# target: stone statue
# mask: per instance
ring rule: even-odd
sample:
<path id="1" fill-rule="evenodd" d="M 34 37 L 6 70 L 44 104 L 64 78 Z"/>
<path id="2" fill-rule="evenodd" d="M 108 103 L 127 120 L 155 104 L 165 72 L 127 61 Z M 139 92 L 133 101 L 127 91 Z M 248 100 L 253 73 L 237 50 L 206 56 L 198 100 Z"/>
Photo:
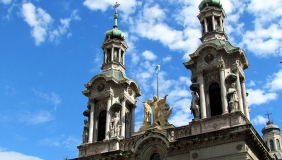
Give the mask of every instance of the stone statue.
<path id="1" fill-rule="evenodd" d="M 195 121 L 196 120 L 200 119 L 200 113 L 199 100 L 199 96 L 197 92 L 195 91 L 193 91 L 192 94 L 192 98 L 190 110 L 191 110 L 194 116 Z"/>
<path id="2" fill-rule="evenodd" d="M 83 143 L 87 143 L 88 142 L 88 138 L 89 126 L 88 120 L 85 119 L 84 121 L 84 125 L 83 136 Z"/>
<path id="3" fill-rule="evenodd" d="M 234 112 L 234 111 L 238 110 L 238 101 L 239 103 L 238 98 L 237 92 L 235 87 L 235 83 L 232 83 L 230 88 L 229 88 L 227 93 L 229 96 L 229 106 L 230 112 Z"/>
<path id="4" fill-rule="evenodd" d="M 150 126 L 151 128 L 151 117 L 152 111 L 151 107 L 153 104 L 152 105 L 152 101 L 150 98 L 147 102 L 143 102 L 144 106 L 144 117 L 142 125 L 139 130 L 140 131 L 148 129 Z"/>
<path id="5" fill-rule="evenodd" d="M 167 94 L 164 98 L 160 99 L 159 100 L 157 96 L 152 97 L 154 98 L 153 107 L 154 105 L 154 125 L 161 126 L 163 126 L 170 125 L 168 121 L 168 119 L 172 113 L 172 109 L 170 107 L 166 102 L 166 100 Z"/>
<path id="6" fill-rule="evenodd" d="M 115 137 L 119 137 L 120 135 L 121 125 L 120 121 L 119 112 L 117 111 L 115 112 L 114 112 L 113 116 L 110 122 L 110 136 L 111 138 Z"/>
<path id="7" fill-rule="evenodd" d="M 143 124 L 151 124 L 151 120 L 152 108 L 151 110 L 152 101 L 150 98 L 147 102 L 143 102 L 144 104 L 144 117 Z"/>

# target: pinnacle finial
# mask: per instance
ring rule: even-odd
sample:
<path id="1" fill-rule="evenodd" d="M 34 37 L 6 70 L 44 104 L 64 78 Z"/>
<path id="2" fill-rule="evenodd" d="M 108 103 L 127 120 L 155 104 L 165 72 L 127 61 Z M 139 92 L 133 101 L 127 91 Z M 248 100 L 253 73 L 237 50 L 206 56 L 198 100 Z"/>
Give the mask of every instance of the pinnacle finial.
<path id="1" fill-rule="evenodd" d="M 116 13 L 117 13 L 117 9 L 120 5 L 117 1 L 116 4 L 112 7 L 116 9 Z"/>
<path id="2" fill-rule="evenodd" d="M 264 114 L 268 116 L 268 123 L 271 123 L 270 116 L 272 113 L 269 113 L 267 110 L 267 114 Z"/>
<path id="3" fill-rule="evenodd" d="M 117 28 L 118 28 L 118 26 L 117 22 L 118 16 L 117 9 L 120 5 L 117 1 L 116 4 L 112 7 L 115 8 L 114 21 L 114 26 L 112 27 Z"/>

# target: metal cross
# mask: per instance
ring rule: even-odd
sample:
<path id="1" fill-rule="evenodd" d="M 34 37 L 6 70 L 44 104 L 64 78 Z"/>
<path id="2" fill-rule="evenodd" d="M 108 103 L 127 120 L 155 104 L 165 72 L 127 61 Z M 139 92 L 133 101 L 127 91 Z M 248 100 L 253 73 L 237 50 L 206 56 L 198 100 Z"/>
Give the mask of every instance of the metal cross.
<path id="1" fill-rule="evenodd" d="M 268 120 L 270 121 L 270 115 L 273 113 L 269 113 L 267 110 L 267 114 L 264 114 L 268 116 Z"/>
<path id="2" fill-rule="evenodd" d="M 116 4 L 112 7 L 115 8 L 117 11 L 117 9 L 120 5 L 117 1 Z"/>

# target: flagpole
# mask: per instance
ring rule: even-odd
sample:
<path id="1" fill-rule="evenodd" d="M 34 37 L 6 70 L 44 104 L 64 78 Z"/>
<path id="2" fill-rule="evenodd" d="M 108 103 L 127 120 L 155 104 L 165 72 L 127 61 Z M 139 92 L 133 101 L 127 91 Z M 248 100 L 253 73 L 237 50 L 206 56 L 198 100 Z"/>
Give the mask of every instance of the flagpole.
<path id="1" fill-rule="evenodd" d="M 159 98 L 158 93 L 158 72 L 157 75 L 157 98 Z"/>

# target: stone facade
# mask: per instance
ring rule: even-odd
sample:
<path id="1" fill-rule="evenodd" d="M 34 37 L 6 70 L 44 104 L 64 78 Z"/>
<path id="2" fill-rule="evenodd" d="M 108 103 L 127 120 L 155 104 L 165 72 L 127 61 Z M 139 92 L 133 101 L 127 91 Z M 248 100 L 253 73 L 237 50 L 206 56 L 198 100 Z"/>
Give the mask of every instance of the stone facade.
<path id="1" fill-rule="evenodd" d="M 117 10 L 115 14 L 115 24 L 113 30 L 108 31 L 102 46 L 104 53 L 104 59 L 102 67 L 102 73 L 94 77 L 85 85 L 86 89 L 82 93 L 89 98 L 88 109 L 83 113 L 88 118 L 85 122 L 83 143 L 78 147 L 79 155 L 74 160 L 143 160 L 235 160 L 272 160 L 267 146 L 249 121 L 249 109 L 246 97 L 245 78 L 244 70 L 250 67 L 245 53 L 242 49 L 231 45 L 225 32 L 224 23 L 225 13 L 219 0 L 203 0 L 199 7 L 200 11 L 198 17 L 202 27 L 202 43 L 195 52 L 190 54 L 190 59 L 183 65 L 192 72 L 190 88 L 193 96 L 192 104 L 187 104 L 194 116 L 193 121 L 184 126 L 176 127 L 167 121 L 172 112 L 166 101 L 166 96 L 161 99 L 154 97 L 154 101 L 150 100 L 144 103 L 144 121 L 139 131 L 134 133 L 134 110 L 138 97 L 142 94 L 136 82 L 127 78 L 124 72 L 125 68 L 124 63 L 127 46 L 124 38 L 117 28 Z M 151 123 L 151 116 L 155 118 Z"/>

